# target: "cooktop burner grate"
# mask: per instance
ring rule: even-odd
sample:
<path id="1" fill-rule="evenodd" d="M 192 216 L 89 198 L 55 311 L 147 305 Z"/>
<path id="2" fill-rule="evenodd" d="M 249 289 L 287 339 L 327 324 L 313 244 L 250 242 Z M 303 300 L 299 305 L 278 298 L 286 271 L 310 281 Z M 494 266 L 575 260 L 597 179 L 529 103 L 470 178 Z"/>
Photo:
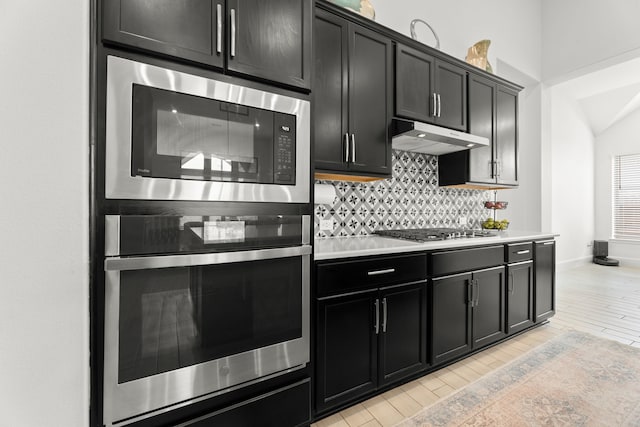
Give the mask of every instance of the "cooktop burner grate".
<path id="1" fill-rule="evenodd" d="M 373 233 L 385 237 L 386 237 L 423 242 L 442 240 L 481 237 L 489 237 L 497 235 L 493 232 L 484 230 L 476 230 L 449 228 L 425 228 L 423 229 L 406 229 L 378 230 Z"/>

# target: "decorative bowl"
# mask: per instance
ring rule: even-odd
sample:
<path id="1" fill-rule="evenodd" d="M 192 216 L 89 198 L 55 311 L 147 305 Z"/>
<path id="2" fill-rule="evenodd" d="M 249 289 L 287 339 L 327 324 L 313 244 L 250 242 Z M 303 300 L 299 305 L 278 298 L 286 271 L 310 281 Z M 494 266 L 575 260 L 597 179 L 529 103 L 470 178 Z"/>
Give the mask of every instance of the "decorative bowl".
<path id="1" fill-rule="evenodd" d="M 506 201 L 485 201 L 484 203 L 484 207 L 488 209 L 506 209 L 508 202 Z"/>

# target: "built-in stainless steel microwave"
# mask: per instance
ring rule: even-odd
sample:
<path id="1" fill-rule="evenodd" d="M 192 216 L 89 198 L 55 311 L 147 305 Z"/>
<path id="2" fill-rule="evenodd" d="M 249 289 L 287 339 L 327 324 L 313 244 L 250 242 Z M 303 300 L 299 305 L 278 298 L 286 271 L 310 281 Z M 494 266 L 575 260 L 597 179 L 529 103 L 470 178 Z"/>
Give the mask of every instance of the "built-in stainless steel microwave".
<path id="1" fill-rule="evenodd" d="M 310 173 L 310 106 L 307 100 L 269 92 L 155 66 L 109 55 L 107 65 L 105 197 L 109 199 L 225 201 L 303 203 L 309 202 Z"/>

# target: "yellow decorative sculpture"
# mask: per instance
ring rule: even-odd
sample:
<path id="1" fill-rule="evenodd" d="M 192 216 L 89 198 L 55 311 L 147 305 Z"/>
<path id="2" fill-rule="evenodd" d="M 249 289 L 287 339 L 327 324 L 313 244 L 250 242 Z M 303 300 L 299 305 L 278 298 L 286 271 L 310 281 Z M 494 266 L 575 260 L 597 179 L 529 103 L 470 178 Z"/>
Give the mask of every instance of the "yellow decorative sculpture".
<path id="1" fill-rule="evenodd" d="M 375 11 L 373 6 L 370 2 L 370 0 L 329 0 L 343 7 L 358 13 L 367 18 L 374 20 L 375 18 Z"/>
<path id="2" fill-rule="evenodd" d="M 469 48 L 467 55 L 465 59 L 467 63 L 471 64 L 488 72 L 493 73 L 493 70 L 487 58 L 488 51 L 491 41 L 486 39 L 478 42 Z"/>
<path id="3" fill-rule="evenodd" d="M 374 20 L 375 18 L 375 11 L 369 0 L 361 0 L 360 5 L 360 14 L 370 19 Z"/>

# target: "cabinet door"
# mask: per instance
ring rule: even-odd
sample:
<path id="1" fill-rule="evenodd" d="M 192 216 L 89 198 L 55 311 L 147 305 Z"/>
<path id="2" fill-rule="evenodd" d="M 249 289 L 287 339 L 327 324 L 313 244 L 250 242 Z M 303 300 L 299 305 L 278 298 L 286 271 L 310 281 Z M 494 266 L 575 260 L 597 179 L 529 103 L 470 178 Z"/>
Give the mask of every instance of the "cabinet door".
<path id="1" fill-rule="evenodd" d="M 533 260 L 521 263 L 508 265 L 507 292 L 507 325 L 508 333 L 512 333 L 520 331 L 534 324 L 533 311 Z"/>
<path id="2" fill-rule="evenodd" d="M 377 358 L 378 336 L 375 329 L 379 315 L 380 302 L 375 291 L 346 296 L 323 299 L 318 302 L 317 352 L 316 405 L 318 410 L 326 409 L 373 390 L 377 387 Z"/>
<path id="3" fill-rule="evenodd" d="M 468 94 L 469 114 L 469 133 L 488 138 L 490 142 L 490 146 L 476 148 L 469 151 L 469 181 L 481 183 L 495 183 L 494 166 L 494 147 L 493 143 L 494 139 L 495 118 L 496 84 L 480 76 L 469 74 Z"/>
<path id="4" fill-rule="evenodd" d="M 535 321 L 538 322 L 545 320 L 555 314 L 555 241 L 547 241 L 543 242 L 535 242 L 534 259 L 535 268 L 534 272 L 535 286 L 535 297 L 534 301 L 535 315 Z"/>
<path id="5" fill-rule="evenodd" d="M 496 118 L 496 132 L 495 137 L 498 183 L 513 185 L 518 185 L 518 147 L 517 124 L 518 94 L 516 92 L 498 85 L 497 89 Z"/>
<path id="6" fill-rule="evenodd" d="M 464 69 L 448 63 L 438 60 L 435 69 L 435 81 L 436 87 L 438 108 L 436 122 L 438 125 L 466 132 L 467 130 L 467 73 Z"/>
<path id="7" fill-rule="evenodd" d="M 494 342 L 504 337 L 505 335 L 505 267 L 498 267 L 491 269 L 485 270 L 473 273 L 473 282 L 474 288 L 472 293 L 473 307 L 472 313 L 473 325 L 472 329 L 474 349 L 481 347 Z"/>
<path id="8" fill-rule="evenodd" d="M 432 279 L 430 286 L 431 297 L 430 302 L 431 321 L 429 325 L 432 340 L 431 347 L 431 362 L 435 365 L 467 353 L 471 350 L 471 294 L 472 290 L 471 283 L 472 276 L 470 272 L 458 275 Z"/>
<path id="9" fill-rule="evenodd" d="M 436 101 L 434 97 L 433 83 L 434 77 L 433 73 L 435 61 L 433 57 L 427 54 L 400 44 L 396 44 L 395 100 L 395 114 L 401 117 L 426 122 L 433 122 L 436 108 Z"/>
<path id="10" fill-rule="evenodd" d="M 314 125 L 315 169 L 338 171 L 348 170 L 347 157 L 348 144 L 346 139 L 348 131 L 348 25 L 346 21 L 317 9 L 314 28 L 314 51 L 315 65 L 313 93 L 314 111 Z"/>
<path id="11" fill-rule="evenodd" d="M 380 174 L 391 174 L 391 141 L 389 132 L 391 116 L 392 62 L 392 47 L 390 39 L 372 31 L 353 24 L 350 31 L 349 58 L 349 127 L 351 140 L 350 169 L 357 172 Z"/>
<path id="12" fill-rule="evenodd" d="M 224 0 L 103 0 L 103 38 L 106 40 L 196 62 L 223 67 L 222 43 L 224 31 Z"/>
<path id="13" fill-rule="evenodd" d="M 229 35 L 227 49 L 228 69 L 237 72 L 305 89 L 310 89 L 311 42 L 312 0 L 227 0 Z"/>
<path id="14" fill-rule="evenodd" d="M 379 360 L 380 372 L 379 376 L 381 385 L 396 381 L 401 378 L 420 371 L 426 367 L 426 340 L 427 336 L 426 323 L 426 283 L 420 283 L 383 289 L 380 294 L 382 315 L 380 337 L 380 355 Z"/>

